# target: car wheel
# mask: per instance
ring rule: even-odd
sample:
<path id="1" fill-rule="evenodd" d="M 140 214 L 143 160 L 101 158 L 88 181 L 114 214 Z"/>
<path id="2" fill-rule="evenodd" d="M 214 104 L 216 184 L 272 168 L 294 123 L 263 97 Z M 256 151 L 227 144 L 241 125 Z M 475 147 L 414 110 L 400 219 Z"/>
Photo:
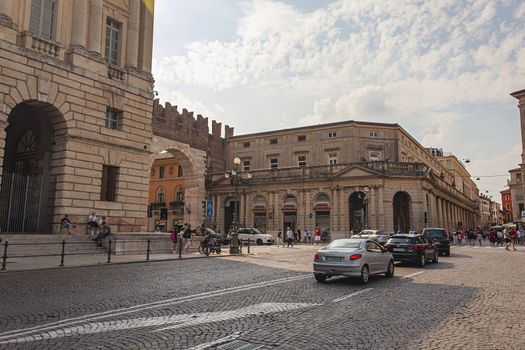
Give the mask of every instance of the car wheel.
<path id="1" fill-rule="evenodd" d="M 257 245 L 262 245 L 263 244 L 262 239 L 257 239 L 256 242 Z"/>
<path id="2" fill-rule="evenodd" d="M 420 267 L 424 267 L 426 263 L 426 260 L 425 255 L 423 252 L 420 256 L 418 264 Z"/>
<path id="3" fill-rule="evenodd" d="M 317 282 L 322 283 L 324 283 L 325 282 L 327 277 L 325 276 L 327 275 L 321 274 L 314 274 L 314 276 Z"/>
<path id="4" fill-rule="evenodd" d="M 450 249 L 449 247 L 445 253 L 445 256 L 450 257 Z"/>
<path id="5" fill-rule="evenodd" d="M 388 277 L 393 277 L 394 275 L 394 262 L 395 261 L 391 260 L 388 265 L 387 272 L 386 270 L 385 276 Z"/>
<path id="6" fill-rule="evenodd" d="M 198 251 L 200 254 L 204 254 L 203 250 L 201 245 L 198 246 Z"/>
<path id="7" fill-rule="evenodd" d="M 221 249 L 220 248 L 216 248 L 215 250 L 216 254 L 221 254 Z"/>
<path id="8" fill-rule="evenodd" d="M 439 257 L 439 252 L 437 251 L 436 250 L 435 255 L 433 261 L 433 263 L 438 263 Z"/>
<path id="9" fill-rule="evenodd" d="M 362 267 L 361 272 L 360 281 L 363 285 L 364 284 L 368 283 L 369 277 L 369 269 L 367 265 L 366 265 Z"/>

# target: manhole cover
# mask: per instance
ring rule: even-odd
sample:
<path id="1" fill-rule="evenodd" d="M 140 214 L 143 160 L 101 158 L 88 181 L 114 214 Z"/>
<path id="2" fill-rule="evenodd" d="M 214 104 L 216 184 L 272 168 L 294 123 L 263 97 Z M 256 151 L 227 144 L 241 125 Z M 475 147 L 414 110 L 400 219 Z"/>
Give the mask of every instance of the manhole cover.
<path id="1" fill-rule="evenodd" d="M 219 350 L 248 350 L 263 349 L 264 345 L 255 344 L 249 343 L 245 341 L 240 340 L 236 340 L 225 344 L 223 344 L 216 348 Z"/>

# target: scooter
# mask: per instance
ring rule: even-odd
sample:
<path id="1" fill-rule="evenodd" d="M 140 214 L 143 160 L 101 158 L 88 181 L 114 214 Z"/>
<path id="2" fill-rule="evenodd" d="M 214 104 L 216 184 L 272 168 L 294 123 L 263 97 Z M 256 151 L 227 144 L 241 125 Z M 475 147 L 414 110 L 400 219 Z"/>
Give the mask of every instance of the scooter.
<path id="1" fill-rule="evenodd" d="M 220 242 L 215 239 L 212 239 L 208 241 L 202 241 L 198 248 L 198 252 L 207 256 L 210 254 L 216 253 L 217 254 L 221 254 L 221 246 Z"/>

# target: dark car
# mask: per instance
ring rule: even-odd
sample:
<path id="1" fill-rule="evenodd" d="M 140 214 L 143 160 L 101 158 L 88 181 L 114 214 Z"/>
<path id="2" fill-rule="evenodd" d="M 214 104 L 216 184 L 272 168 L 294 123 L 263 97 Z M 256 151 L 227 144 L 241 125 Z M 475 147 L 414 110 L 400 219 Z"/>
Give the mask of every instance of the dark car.
<path id="1" fill-rule="evenodd" d="M 422 267 L 429 261 L 436 263 L 438 262 L 439 253 L 435 245 L 424 236 L 420 234 L 397 234 L 392 236 L 384 246 L 393 256 L 395 261 L 414 263 Z"/>
<path id="2" fill-rule="evenodd" d="M 220 240 L 222 245 L 226 245 L 230 244 L 230 240 L 227 236 L 226 234 L 214 231 L 212 228 L 203 228 L 205 229 L 201 229 L 201 233 L 199 236 L 203 237 L 209 234 L 214 238 L 216 238 Z M 197 229 L 192 229 L 192 235 L 198 235 L 196 230 Z"/>
<path id="3" fill-rule="evenodd" d="M 437 248 L 439 253 L 446 256 L 450 256 L 450 241 L 447 233 L 445 229 L 441 228 L 426 228 L 422 230 L 422 234 L 429 240 L 434 243 Z"/>

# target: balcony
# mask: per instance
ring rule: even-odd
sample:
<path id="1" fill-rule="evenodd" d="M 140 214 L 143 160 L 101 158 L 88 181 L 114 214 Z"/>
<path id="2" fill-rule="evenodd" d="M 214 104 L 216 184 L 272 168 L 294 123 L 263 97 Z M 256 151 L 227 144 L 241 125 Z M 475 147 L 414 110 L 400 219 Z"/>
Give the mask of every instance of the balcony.
<path id="1" fill-rule="evenodd" d="M 152 210 L 160 210 L 158 209 L 166 208 L 166 203 L 164 202 L 157 202 L 155 203 L 151 203 L 150 205 Z"/>
<path id="2" fill-rule="evenodd" d="M 170 210 L 176 211 L 178 212 L 182 212 L 184 209 L 185 202 L 183 201 L 172 201 L 174 202 L 170 202 L 169 205 Z"/>
<path id="3" fill-rule="evenodd" d="M 123 80 L 124 76 L 124 70 L 123 70 L 119 67 L 111 65 L 108 65 L 108 77 L 111 79 Z"/>
<path id="4" fill-rule="evenodd" d="M 32 49 L 42 54 L 56 58 L 63 59 L 63 50 L 64 46 L 52 40 L 42 38 L 34 35 L 30 31 L 26 31 L 20 34 L 20 39 L 21 43 L 25 48 Z"/>

